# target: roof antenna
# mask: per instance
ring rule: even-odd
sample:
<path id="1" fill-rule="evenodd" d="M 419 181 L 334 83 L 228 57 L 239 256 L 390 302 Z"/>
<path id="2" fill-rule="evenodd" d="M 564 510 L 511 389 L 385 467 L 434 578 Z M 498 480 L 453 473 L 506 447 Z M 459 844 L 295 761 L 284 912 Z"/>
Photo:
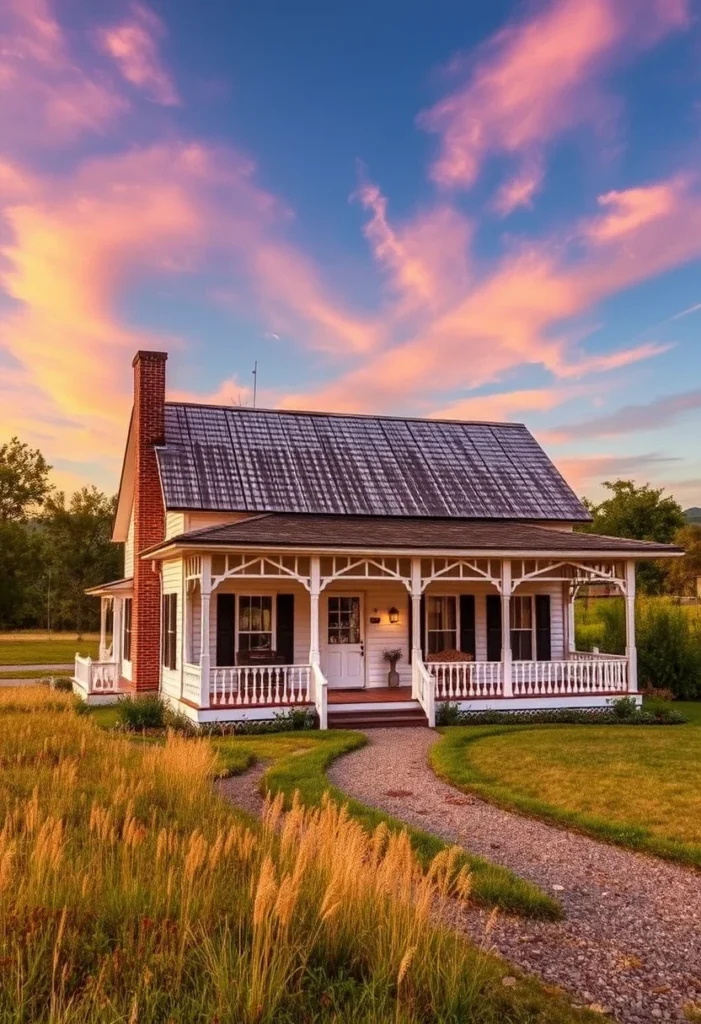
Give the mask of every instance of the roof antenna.
<path id="1" fill-rule="evenodd" d="M 253 408 L 256 409 L 257 393 L 257 376 L 258 372 L 257 365 L 257 359 L 254 363 L 254 367 L 252 371 L 253 381 Z"/>

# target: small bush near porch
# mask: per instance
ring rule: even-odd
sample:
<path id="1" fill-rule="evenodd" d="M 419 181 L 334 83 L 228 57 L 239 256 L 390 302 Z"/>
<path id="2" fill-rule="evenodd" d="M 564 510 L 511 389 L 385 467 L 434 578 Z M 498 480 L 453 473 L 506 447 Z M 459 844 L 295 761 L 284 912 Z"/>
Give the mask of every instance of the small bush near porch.
<path id="1" fill-rule="evenodd" d="M 215 1020 L 223 1024 L 363 1023 L 471 1022 L 475 1024 L 572 1024 L 600 1019 L 594 1014 L 572 1009 L 566 1000 L 432 922 L 431 911 L 454 889 L 465 892 L 470 880 L 456 877 L 445 854 L 428 877 L 418 869 L 405 836 L 369 835 L 335 807 L 293 812 L 278 832 L 280 805 L 271 810 L 263 827 L 240 816 L 216 796 L 211 783 L 217 759 L 211 742 L 173 737 L 164 744 L 140 744 L 99 729 L 89 715 L 75 716 L 69 696 L 38 689 L 0 692 L 0 858 L 3 898 L 0 902 L 0 1019 L 17 1022 L 50 1019 L 58 1024 L 97 1024 L 104 1021 L 181 1024 Z"/>
<path id="2" fill-rule="evenodd" d="M 557 823 L 568 825 L 603 839 L 701 867 L 701 726 L 692 724 L 673 729 L 632 729 L 621 726 L 564 726 L 450 727 L 431 753 L 436 772 L 454 784 L 501 805 Z M 680 705 L 689 718 L 700 720 L 701 705 Z"/>

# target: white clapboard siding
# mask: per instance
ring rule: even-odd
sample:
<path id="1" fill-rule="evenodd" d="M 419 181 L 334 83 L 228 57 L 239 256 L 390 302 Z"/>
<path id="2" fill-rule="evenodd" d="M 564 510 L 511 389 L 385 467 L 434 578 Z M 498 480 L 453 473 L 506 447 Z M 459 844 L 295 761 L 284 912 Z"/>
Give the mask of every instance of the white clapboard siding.
<path id="1" fill-rule="evenodd" d="M 185 513 L 179 512 L 166 512 L 165 521 L 165 540 L 177 536 L 185 532 Z"/>
<path id="2" fill-rule="evenodd" d="M 127 536 L 124 547 L 124 574 L 125 578 L 129 578 L 133 576 L 134 566 L 134 519 L 132 510 L 129 521 Z"/>

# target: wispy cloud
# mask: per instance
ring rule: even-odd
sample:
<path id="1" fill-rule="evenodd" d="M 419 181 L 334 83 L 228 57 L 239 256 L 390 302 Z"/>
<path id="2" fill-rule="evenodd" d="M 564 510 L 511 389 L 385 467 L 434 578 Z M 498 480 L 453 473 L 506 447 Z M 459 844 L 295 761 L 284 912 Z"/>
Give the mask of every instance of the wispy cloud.
<path id="1" fill-rule="evenodd" d="M 533 206 L 535 196 L 541 190 L 545 176 L 544 160 L 540 157 L 531 157 L 526 160 L 518 173 L 500 187 L 493 201 L 493 207 L 500 216 L 505 217 L 521 207 L 529 208 Z"/>
<path id="2" fill-rule="evenodd" d="M 683 318 L 696 312 L 701 311 L 701 303 L 697 303 L 673 315 L 670 319 L 675 320 Z"/>
<path id="3" fill-rule="evenodd" d="M 128 18 L 118 24 L 96 30 L 96 40 L 101 50 L 112 58 L 127 82 L 136 88 L 142 90 L 154 101 L 165 106 L 175 106 L 180 102 L 177 90 L 172 77 L 160 58 L 159 47 L 165 35 L 165 28 L 161 20 L 151 9 L 140 3 L 131 3 Z"/>
<path id="4" fill-rule="evenodd" d="M 684 414 L 701 409 L 701 388 L 689 391 L 666 396 L 647 403 L 626 405 L 612 413 L 553 428 L 547 433 L 551 440 L 562 441 L 586 438 L 608 437 L 643 431 L 657 430 L 677 422 Z"/>
<path id="5" fill-rule="evenodd" d="M 477 177 L 485 160 L 492 154 L 538 154 L 553 138 L 583 123 L 599 124 L 609 118 L 617 103 L 603 91 L 609 72 L 669 33 L 687 26 L 690 17 L 687 0 L 586 0 L 549 0 L 537 4 L 534 12 L 502 28 L 474 54 L 453 63 L 465 82 L 419 117 L 419 124 L 440 137 L 439 153 L 430 171 L 434 180 L 442 186 L 469 187 Z"/>

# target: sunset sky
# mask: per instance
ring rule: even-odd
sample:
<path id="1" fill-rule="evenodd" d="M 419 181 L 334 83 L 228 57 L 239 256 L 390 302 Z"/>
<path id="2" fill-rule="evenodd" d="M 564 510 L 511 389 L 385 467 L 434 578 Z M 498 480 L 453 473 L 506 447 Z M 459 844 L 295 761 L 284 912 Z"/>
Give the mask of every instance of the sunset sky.
<path id="1" fill-rule="evenodd" d="M 259 406 L 526 421 L 579 493 L 598 497 L 602 479 L 623 476 L 666 486 L 685 505 L 701 505 L 701 10 L 693 0 L 549 0 L 529 4 L 459 0 L 164 0 L 148 4 L 100 0 L 0 0 L 0 443 L 14 434 L 42 449 L 67 489 L 91 482 L 110 492 L 117 486 L 131 399 L 131 359 L 137 348 L 168 349 L 170 397 L 217 402 L 250 402 L 253 361 L 259 362 Z"/>

